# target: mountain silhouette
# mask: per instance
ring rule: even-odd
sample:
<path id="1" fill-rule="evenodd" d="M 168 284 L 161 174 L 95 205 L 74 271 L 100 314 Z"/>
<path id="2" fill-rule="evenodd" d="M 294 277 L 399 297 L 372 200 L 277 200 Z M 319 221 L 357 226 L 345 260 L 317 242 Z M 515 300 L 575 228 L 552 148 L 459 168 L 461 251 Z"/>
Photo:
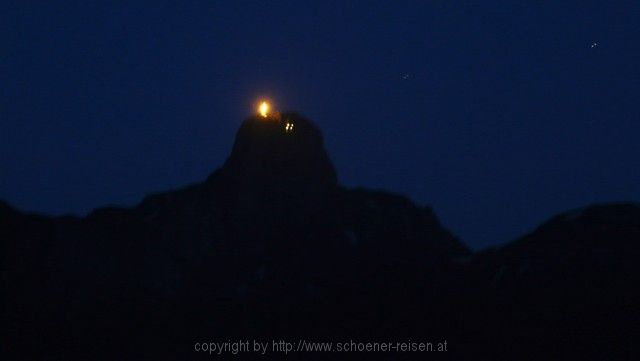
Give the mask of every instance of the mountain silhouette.
<path id="1" fill-rule="evenodd" d="M 475 359 L 600 359 L 614 352 L 628 358 L 632 353 L 630 327 L 639 324 L 637 295 L 640 230 L 640 206 L 633 204 L 597 205 L 556 216 L 535 231 L 500 248 L 473 253 L 442 225 L 431 208 L 418 206 L 405 197 L 387 192 L 342 188 L 323 144 L 322 133 L 311 121 L 295 113 L 251 117 L 242 123 L 227 161 L 203 182 L 178 190 L 150 195 L 134 208 L 99 208 L 85 217 L 52 217 L 23 213 L 0 201 L 0 238 L 2 250 L 2 359 L 190 359 L 210 356 L 193 350 L 196 342 L 237 339 L 399 342 L 408 340 L 434 342 L 448 339 L 449 351 L 427 357 Z M 349 358 L 376 359 L 423 359 L 424 353 L 365 353 L 348 353 Z M 327 359 L 327 353 L 303 353 L 305 359 Z"/>

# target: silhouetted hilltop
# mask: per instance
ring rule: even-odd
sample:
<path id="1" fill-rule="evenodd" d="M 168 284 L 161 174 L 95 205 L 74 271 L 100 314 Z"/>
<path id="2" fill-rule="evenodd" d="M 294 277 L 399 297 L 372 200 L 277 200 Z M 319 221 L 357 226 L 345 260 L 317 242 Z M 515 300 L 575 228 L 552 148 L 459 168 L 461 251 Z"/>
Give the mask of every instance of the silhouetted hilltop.
<path id="1" fill-rule="evenodd" d="M 409 339 L 428 342 L 448 339 L 455 357 L 523 359 L 540 357 L 563 358 L 601 354 L 629 338 L 624 332 L 637 299 L 632 290 L 638 279 L 637 263 L 640 234 L 640 208 L 636 205 L 601 205 L 557 216 L 530 234 L 503 247 L 474 254 L 441 225 L 431 208 L 417 206 L 405 197 L 389 193 L 341 187 L 324 148 L 321 131 L 310 121 L 294 113 L 281 113 L 268 118 L 252 117 L 241 124 L 229 160 L 203 182 L 179 190 L 150 195 L 134 208 L 99 208 L 84 218 L 28 215 L 0 202 L 0 228 L 3 306 L 2 359 L 142 359 L 190 359 L 204 356 L 193 351 L 193 343 L 207 340 L 304 338 L 325 340 L 402 341 Z M 389 354 L 349 354 L 363 359 L 386 358 Z M 599 332 L 601 326 L 619 330 L 604 337 Z M 424 358 L 424 354 L 393 354 L 405 358 Z M 326 359 L 327 355 L 308 353 L 305 358 Z"/>
<path id="2" fill-rule="evenodd" d="M 327 187 L 335 187 L 337 183 L 336 172 L 325 151 L 321 132 L 312 122 L 295 113 L 283 113 L 274 118 L 263 118 L 259 116 L 252 117 L 244 121 L 238 130 L 232 152 L 223 168 L 223 173 L 239 181 L 251 181 L 254 186 L 267 183 L 274 187 L 278 185 L 285 187 L 294 184 L 299 186 L 320 185 Z"/>

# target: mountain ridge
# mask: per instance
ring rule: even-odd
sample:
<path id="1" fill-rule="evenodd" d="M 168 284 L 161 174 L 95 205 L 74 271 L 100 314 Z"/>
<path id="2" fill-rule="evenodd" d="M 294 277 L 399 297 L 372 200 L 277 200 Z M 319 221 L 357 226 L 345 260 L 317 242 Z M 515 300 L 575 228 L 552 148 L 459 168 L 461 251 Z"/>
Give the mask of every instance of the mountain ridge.
<path id="1" fill-rule="evenodd" d="M 533 347 L 532 340 L 561 332 L 541 344 L 547 346 L 527 356 L 554 355 L 561 358 L 599 355 L 626 341 L 625 334 L 617 334 L 618 339 L 602 338 L 589 318 L 623 330 L 632 321 L 627 310 L 637 301 L 632 288 L 639 280 L 635 261 L 639 255 L 640 207 L 636 204 L 597 205 L 553 217 L 534 231 L 498 248 L 473 253 L 439 221 L 431 207 L 420 207 L 403 195 L 364 189 L 348 189 L 339 185 L 335 171 L 325 151 L 320 130 L 307 118 L 288 112 L 267 118 L 251 117 L 242 123 L 229 159 L 204 181 L 176 190 L 149 195 L 134 207 L 102 207 L 83 217 L 25 214 L 0 201 L 0 238 L 2 250 L 3 292 L 12 296 L 3 301 L 3 316 L 8 320 L 2 331 L 7 359 L 25 357 L 40 359 L 51 349 L 59 350 L 59 359 L 92 358 L 198 358 L 188 347 L 201 337 L 328 337 L 377 339 L 404 337 L 429 339 L 447 337 L 459 347 L 453 356 L 466 358 L 482 349 L 479 358 L 527 358 L 517 351 Z M 143 346 L 163 339 L 160 350 Z M 597 340 L 591 348 L 583 346 L 590 338 Z M 513 345 L 510 352 L 501 348 L 504 344 Z"/>

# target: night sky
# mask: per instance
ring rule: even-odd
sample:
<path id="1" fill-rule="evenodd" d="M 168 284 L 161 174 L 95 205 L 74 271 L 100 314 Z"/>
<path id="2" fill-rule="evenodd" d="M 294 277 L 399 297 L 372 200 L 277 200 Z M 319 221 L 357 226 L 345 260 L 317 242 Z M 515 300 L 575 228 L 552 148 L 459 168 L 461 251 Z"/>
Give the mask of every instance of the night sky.
<path id="1" fill-rule="evenodd" d="M 313 2 L 111 1 L 3 1 L 0 10 L 0 198 L 23 210 L 54 214 L 85 214 L 91 209 L 109 204 L 133 206 L 147 193 L 172 189 L 200 181 L 223 163 L 230 151 L 237 128 L 263 96 L 272 99 L 277 110 L 295 110 L 314 120 L 323 130 L 327 148 L 343 185 L 383 189 L 410 196 L 417 204 L 432 206 L 444 224 L 474 249 L 502 243 L 526 233 L 555 213 L 597 202 L 640 199 L 640 1 L 479 1 L 472 3 L 453 1 L 380 2 L 322 1 Z"/>

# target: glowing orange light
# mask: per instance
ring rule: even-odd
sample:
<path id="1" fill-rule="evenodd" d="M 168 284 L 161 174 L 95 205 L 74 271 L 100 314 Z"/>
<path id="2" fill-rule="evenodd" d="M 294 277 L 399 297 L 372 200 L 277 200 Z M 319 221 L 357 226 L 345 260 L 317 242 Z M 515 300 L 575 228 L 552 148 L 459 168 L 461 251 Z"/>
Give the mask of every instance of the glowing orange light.
<path id="1" fill-rule="evenodd" d="M 261 116 L 266 118 L 270 109 L 270 106 L 268 102 L 264 101 L 259 105 L 258 111 Z"/>

